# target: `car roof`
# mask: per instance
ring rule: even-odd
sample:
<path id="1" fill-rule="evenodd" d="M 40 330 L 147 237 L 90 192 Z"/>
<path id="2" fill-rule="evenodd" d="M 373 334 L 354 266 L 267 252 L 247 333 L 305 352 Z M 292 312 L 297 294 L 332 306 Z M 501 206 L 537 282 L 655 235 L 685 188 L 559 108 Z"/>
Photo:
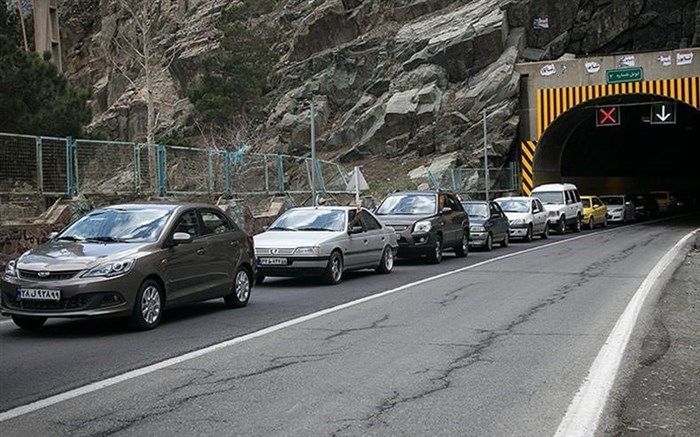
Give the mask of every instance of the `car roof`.
<path id="1" fill-rule="evenodd" d="M 221 209 L 214 205 L 203 203 L 179 202 L 169 202 L 165 203 L 151 202 L 138 202 L 140 203 L 135 203 L 112 205 L 101 208 L 104 209 L 142 209 L 147 208 L 169 210 L 171 211 L 179 209 L 200 208 L 210 208 Z"/>
<path id="2" fill-rule="evenodd" d="M 527 196 L 509 196 L 505 197 L 501 197 L 494 199 L 495 201 L 502 200 L 523 200 L 525 201 L 532 200 L 532 198 Z"/>
<path id="3" fill-rule="evenodd" d="M 487 201 L 483 200 L 464 200 L 466 201 L 461 201 L 462 204 L 487 204 Z"/>
<path id="4" fill-rule="evenodd" d="M 342 210 L 346 211 L 351 210 L 357 210 L 357 206 L 317 206 L 315 207 L 311 206 L 308 206 L 304 207 L 297 207 L 289 209 L 291 210 Z M 363 207 L 362 210 L 367 210 L 367 209 Z"/>
<path id="5" fill-rule="evenodd" d="M 405 194 L 423 195 L 428 194 L 436 195 L 441 193 L 448 194 L 452 194 L 451 192 L 435 190 L 414 190 L 410 191 L 397 191 L 389 194 L 387 197 L 394 195 Z"/>
<path id="6" fill-rule="evenodd" d="M 568 190 L 577 189 L 576 185 L 565 183 L 556 183 L 552 184 L 547 184 L 541 185 L 535 188 L 532 192 L 553 190 L 555 191 L 564 190 Z"/>

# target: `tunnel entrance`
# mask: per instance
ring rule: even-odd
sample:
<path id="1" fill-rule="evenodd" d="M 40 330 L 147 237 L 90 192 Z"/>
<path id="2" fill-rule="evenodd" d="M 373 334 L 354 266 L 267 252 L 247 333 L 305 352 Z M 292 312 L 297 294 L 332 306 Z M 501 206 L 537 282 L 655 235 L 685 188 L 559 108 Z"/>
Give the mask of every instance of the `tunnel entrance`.
<path id="1" fill-rule="evenodd" d="M 660 190 L 696 194 L 700 192 L 700 111 L 684 102 L 662 96 L 647 94 L 625 94 L 607 96 L 587 101 L 568 110 L 555 119 L 544 132 L 538 144 L 534 160 L 534 171 L 537 185 L 552 182 L 568 182 L 576 184 L 582 193 L 601 194 L 638 193 Z M 662 104 L 675 109 L 675 124 L 652 124 L 652 105 L 656 105 L 658 111 Z M 615 106 L 616 122 L 603 126 L 596 126 L 600 119 L 598 112 L 602 107 L 607 110 Z"/>

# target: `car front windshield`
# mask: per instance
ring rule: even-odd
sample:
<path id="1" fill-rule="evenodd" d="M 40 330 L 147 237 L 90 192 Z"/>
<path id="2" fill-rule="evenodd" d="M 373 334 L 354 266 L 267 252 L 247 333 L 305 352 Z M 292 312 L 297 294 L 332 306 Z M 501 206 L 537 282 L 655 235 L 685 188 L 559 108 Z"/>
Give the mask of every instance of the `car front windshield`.
<path id="1" fill-rule="evenodd" d="M 467 213 L 471 217 L 488 217 L 488 206 L 484 203 L 470 203 L 462 203 Z"/>
<path id="2" fill-rule="evenodd" d="M 336 232 L 345 231 L 346 211 L 337 209 L 294 209 L 285 213 L 272 224 L 268 229 L 272 231 L 329 231 Z"/>
<path id="3" fill-rule="evenodd" d="M 623 205 L 624 202 L 622 197 L 616 196 L 612 196 L 608 197 L 601 197 L 601 200 L 607 205 Z"/>
<path id="4" fill-rule="evenodd" d="M 582 199 L 582 204 L 584 208 L 590 208 L 591 206 L 591 201 L 589 199 L 583 198 Z"/>
<path id="5" fill-rule="evenodd" d="M 497 200 L 497 202 L 501 207 L 504 212 L 519 213 L 525 213 L 529 212 L 529 201 L 523 200 L 519 200 L 509 199 L 507 200 Z"/>
<path id="6" fill-rule="evenodd" d="M 159 208 L 108 208 L 93 211 L 71 225 L 56 238 L 60 240 L 67 240 L 76 241 L 91 240 L 103 242 L 152 242 L 158 239 L 171 213 L 171 209 Z"/>
<path id="7" fill-rule="evenodd" d="M 550 204 L 564 204 L 564 197 L 563 192 L 558 192 L 538 192 L 531 194 L 535 197 L 539 199 L 542 203 L 546 205 Z"/>
<path id="8" fill-rule="evenodd" d="M 431 194 L 397 194 L 389 197 L 382 203 L 376 212 L 377 215 L 426 215 L 435 214 L 437 210 L 436 200 L 436 196 Z"/>

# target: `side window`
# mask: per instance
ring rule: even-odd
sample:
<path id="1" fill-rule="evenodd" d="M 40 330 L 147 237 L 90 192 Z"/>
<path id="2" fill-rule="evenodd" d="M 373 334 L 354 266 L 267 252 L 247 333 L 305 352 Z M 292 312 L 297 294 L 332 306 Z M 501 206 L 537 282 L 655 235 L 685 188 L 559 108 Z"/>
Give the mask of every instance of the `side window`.
<path id="1" fill-rule="evenodd" d="M 220 213 L 210 210 L 201 210 L 201 215 L 203 226 L 202 234 L 205 235 L 225 233 L 232 230 L 232 227 L 228 219 Z"/>
<path id="2" fill-rule="evenodd" d="M 368 213 L 363 210 L 360 214 L 360 219 L 362 223 L 363 228 L 367 231 L 371 231 L 381 229 L 380 223 L 373 217 Z"/>
<path id="3" fill-rule="evenodd" d="M 448 206 L 446 197 L 444 194 L 440 194 L 438 197 L 438 212 L 440 212 L 444 207 Z"/>
<path id="4" fill-rule="evenodd" d="M 199 225 L 196 212 L 194 211 L 187 211 L 179 218 L 173 230 L 173 234 L 178 232 L 187 233 L 193 238 L 197 237 L 201 235 L 199 228 Z"/>
<path id="5" fill-rule="evenodd" d="M 565 191 L 566 199 L 568 204 L 573 203 L 574 201 L 574 197 L 572 191 L 567 191 L 569 190 Z"/>
<path id="6" fill-rule="evenodd" d="M 536 213 L 540 212 L 538 207 L 537 202 L 536 200 L 532 200 L 531 205 L 532 213 Z"/>
<path id="7" fill-rule="evenodd" d="M 578 204 L 579 203 L 581 202 L 581 198 L 579 193 L 578 190 L 573 190 L 574 196 L 575 196 L 575 200 Z"/>
<path id="8" fill-rule="evenodd" d="M 594 197 L 592 203 L 594 207 L 598 207 L 602 206 L 601 201 L 596 197 L 595 199 Z"/>
<path id="9" fill-rule="evenodd" d="M 490 212 L 492 217 L 498 217 L 501 215 L 499 209 L 499 208 L 496 203 L 491 203 L 490 206 Z"/>

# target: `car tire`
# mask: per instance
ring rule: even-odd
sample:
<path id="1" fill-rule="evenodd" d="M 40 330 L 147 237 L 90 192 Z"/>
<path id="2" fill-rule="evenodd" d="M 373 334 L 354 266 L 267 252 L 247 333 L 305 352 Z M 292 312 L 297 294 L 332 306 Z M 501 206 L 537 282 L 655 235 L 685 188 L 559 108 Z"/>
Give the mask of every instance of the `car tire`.
<path id="1" fill-rule="evenodd" d="M 485 242 L 483 248 L 485 251 L 489 252 L 493 250 L 493 238 L 491 233 L 489 233 Z"/>
<path id="2" fill-rule="evenodd" d="M 531 242 L 533 239 L 533 226 L 530 224 L 528 227 L 526 234 L 525 238 L 524 236 L 524 241 L 527 242 Z"/>
<path id="3" fill-rule="evenodd" d="M 164 293 L 159 283 L 153 280 L 145 280 L 142 284 L 137 295 L 132 314 L 129 319 L 129 324 L 131 328 L 140 331 L 155 329 L 161 321 L 164 305 L 163 299 Z"/>
<path id="4" fill-rule="evenodd" d="M 602 226 L 604 228 L 605 228 L 609 225 L 608 224 L 607 216 L 606 216 L 603 221 Z"/>
<path id="5" fill-rule="evenodd" d="M 36 331 L 42 328 L 45 323 L 46 323 L 47 319 L 46 317 L 22 316 L 15 316 L 17 315 L 11 317 L 16 326 L 24 330 L 31 331 Z"/>
<path id="6" fill-rule="evenodd" d="M 549 237 L 550 230 L 549 227 L 549 222 L 545 223 L 545 226 L 543 231 L 542 234 L 540 234 L 541 239 L 548 239 Z"/>
<path id="7" fill-rule="evenodd" d="M 232 292 L 224 297 L 224 301 L 227 307 L 232 308 L 238 308 L 246 306 L 250 297 L 252 289 L 251 273 L 246 267 L 240 266 L 236 272 L 233 285 Z"/>
<path id="8" fill-rule="evenodd" d="M 343 268 L 344 268 L 342 255 L 338 250 L 334 250 L 331 254 L 326 268 L 322 278 L 323 283 L 327 285 L 335 285 L 339 284 L 342 280 L 343 274 Z"/>
<path id="9" fill-rule="evenodd" d="M 507 232 L 503 240 L 501 242 L 499 247 L 506 248 L 509 246 L 509 242 L 510 238 L 508 233 Z"/>
<path id="10" fill-rule="evenodd" d="M 258 285 L 262 285 L 264 282 L 266 278 L 265 276 L 261 274 L 257 274 L 255 278 L 255 284 Z"/>
<path id="11" fill-rule="evenodd" d="M 589 220 L 588 227 L 589 230 L 593 230 L 595 227 L 595 220 L 593 216 L 591 216 Z"/>
<path id="12" fill-rule="evenodd" d="M 573 230 L 576 234 L 577 233 L 581 232 L 582 228 L 582 220 L 580 216 L 577 216 L 575 222 L 573 226 Z"/>
<path id="13" fill-rule="evenodd" d="M 457 245 L 454 249 L 456 256 L 462 258 L 467 256 L 468 255 L 469 247 L 468 234 L 465 230 L 462 235 L 461 244 Z"/>
<path id="14" fill-rule="evenodd" d="M 442 243 L 442 239 L 439 235 L 436 239 L 435 244 L 432 250 L 428 255 L 428 262 L 431 264 L 440 264 L 442 260 L 443 256 L 442 252 L 443 248 Z"/>
<path id="15" fill-rule="evenodd" d="M 566 232 L 566 221 L 565 216 L 561 216 L 557 224 L 557 233 L 561 235 L 564 235 Z"/>
<path id="16" fill-rule="evenodd" d="M 393 270 L 395 258 L 394 254 L 394 250 L 389 246 L 385 247 L 381 257 L 379 265 L 375 270 L 377 273 L 384 274 L 389 274 Z"/>

